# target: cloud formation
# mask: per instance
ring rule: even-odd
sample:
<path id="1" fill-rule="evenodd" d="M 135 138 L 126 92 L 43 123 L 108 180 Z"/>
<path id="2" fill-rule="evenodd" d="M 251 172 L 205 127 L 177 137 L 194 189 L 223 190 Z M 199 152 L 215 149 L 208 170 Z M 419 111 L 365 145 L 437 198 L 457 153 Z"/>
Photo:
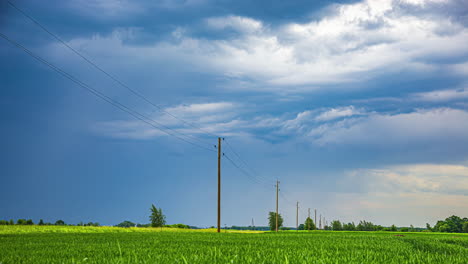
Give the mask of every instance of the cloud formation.
<path id="1" fill-rule="evenodd" d="M 114 33 L 110 36 L 96 36 L 86 39 L 74 39 L 70 41 L 72 45 L 79 42 L 93 57 L 108 56 L 111 51 L 120 57 L 148 65 L 170 61 L 177 64 L 179 70 L 191 70 L 195 67 L 199 71 L 226 77 L 234 81 L 242 81 L 237 89 L 249 89 L 279 91 L 285 93 L 289 91 L 322 89 L 330 84 L 362 82 L 377 77 L 404 71 L 423 74 L 457 74 L 465 78 L 467 61 L 463 59 L 468 55 L 468 29 L 461 15 L 445 16 L 444 11 L 464 4 L 458 1 L 419 1 L 368 0 L 352 4 L 334 5 L 328 8 L 324 16 L 313 19 L 306 23 L 289 23 L 276 26 L 267 25 L 258 19 L 233 15 L 227 16 L 206 18 L 200 29 L 194 31 L 190 26 L 180 27 L 173 31 L 172 37 L 145 45 L 133 46 L 125 42 L 126 36 Z M 195 34 L 200 30 L 210 32 L 217 37 L 209 38 Z M 237 34 L 215 35 L 227 30 Z M 98 6 L 107 7 L 106 1 L 100 1 Z M 137 32 L 134 37 L 144 36 L 145 32 Z"/>

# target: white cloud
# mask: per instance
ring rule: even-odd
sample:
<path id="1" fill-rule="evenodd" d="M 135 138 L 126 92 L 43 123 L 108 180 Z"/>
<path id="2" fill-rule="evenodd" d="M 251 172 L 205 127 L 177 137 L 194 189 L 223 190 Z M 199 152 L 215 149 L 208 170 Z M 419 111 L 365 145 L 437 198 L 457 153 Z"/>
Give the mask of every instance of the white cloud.
<path id="1" fill-rule="evenodd" d="M 280 91 L 284 94 L 298 89 L 311 90 L 325 88 L 327 84 L 364 81 L 381 75 L 399 71 L 432 73 L 445 68 L 447 73 L 456 68 L 457 74 L 463 74 L 466 62 L 459 62 L 455 64 L 441 64 L 436 61 L 459 58 L 468 55 L 468 29 L 455 18 L 443 15 L 446 5 L 456 6 L 456 2 L 417 1 L 411 4 L 388 0 L 368 0 L 354 4 L 334 5 L 331 12 L 320 19 L 301 24 L 291 23 L 273 27 L 266 25 L 261 21 L 252 18 L 236 16 L 214 17 L 205 20 L 207 29 L 217 31 L 230 28 L 240 33 L 223 39 L 201 38 L 189 35 L 190 30 L 185 31 L 178 28 L 173 35 L 173 39 L 147 45 L 132 46 L 124 43 L 117 37 L 96 37 L 71 41 L 81 43 L 94 58 L 114 56 L 130 61 L 152 65 L 156 63 L 168 62 L 177 63 L 177 70 L 195 70 L 223 76 L 233 79 L 248 80 L 256 85 L 241 85 L 236 89 L 264 89 Z M 407 5 L 418 5 L 417 10 L 405 9 Z"/>
<path id="2" fill-rule="evenodd" d="M 390 192 L 388 193 L 403 192 L 413 193 L 422 192 L 427 192 L 462 195 L 468 195 L 468 167 L 461 165 L 433 164 L 415 164 L 411 165 L 404 165 L 396 166 L 380 169 L 363 169 L 354 171 L 350 173 L 349 181 L 361 182 L 368 191 L 377 192 Z"/>
<path id="3" fill-rule="evenodd" d="M 122 120 L 102 122 L 96 125 L 94 129 L 101 133 L 119 138 L 148 139 L 168 135 L 160 129 L 182 137 L 189 137 L 189 140 L 193 141 L 193 137 L 202 134 L 206 134 L 206 132 L 226 135 L 233 135 L 237 133 L 234 128 L 245 125 L 245 122 L 235 118 L 240 112 L 240 105 L 229 102 L 215 102 L 213 103 L 205 103 L 182 105 L 164 108 L 164 112 L 159 112 L 150 116 L 151 120 L 147 121 L 162 129 L 155 128 L 147 124 L 137 120 Z"/>
<path id="4" fill-rule="evenodd" d="M 433 102 L 443 102 L 447 101 L 463 99 L 468 98 L 468 89 L 466 88 L 462 88 L 460 89 L 451 89 L 434 91 L 422 93 L 418 93 L 413 95 L 414 99 L 419 100 Z"/>
<path id="5" fill-rule="evenodd" d="M 225 17 L 217 17 L 206 19 L 206 23 L 210 28 L 218 30 L 222 30 L 227 28 L 231 28 L 235 30 L 240 32 L 249 34 L 258 32 L 262 30 L 263 26 L 261 22 L 250 18 L 238 16 L 229 16 Z"/>
<path id="6" fill-rule="evenodd" d="M 331 109 L 322 113 L 316 117 L 315 116 L 315 120 L 320 121 L 328 121 L 339 118 L 344 117 L 348 117 L 350 116 L 361 115 L 365 113 L 361 110 L 357 109 L 353 106 L 347 106 L 349 107 L 333 108 Z"/>
<path id="7" fill-rule="evenodd" d="M 440 109 L 420 110 L 409 113 L 391 114 L 373 114 L 367 117 L 355 118 L 346 119 L 338 122 L 324 124 L 311 130 L 310 135 L 315 143 L 323 145 L 328 144 L 339 144 L 387 146 L 401 146 L 407 144 L 424 144 L 438 145 L 445 142 L 460 142 L 457 144 L 462 144 L 467 141 L 468 129 L 468 112 L 461 110 L 446 108 L 438 108 Z"/>
<path id="8" fill-rule="evenodd" d="M 354 221 L 363 219 L 375 221 L 379 224 L 388 225 L 394 224 L 404 226 L 414 225 L 423 227 L 427 223 L 432 224 L 453 214 L 463 216 L 468 215 L 468 167 L 464 164 L 412 164 L 391 166 L 374 169 L 360 169 L 349 171 L 346 177 L 339 182 L 339 186 L 344 187 L 344 192 L 335 193 L 331 199 L 331 205 L 339 216 L 349 221 Z M 342 200 L 348 201 L 343 205 Z M 356 216 L 361 217 L 356 220 Z"/>

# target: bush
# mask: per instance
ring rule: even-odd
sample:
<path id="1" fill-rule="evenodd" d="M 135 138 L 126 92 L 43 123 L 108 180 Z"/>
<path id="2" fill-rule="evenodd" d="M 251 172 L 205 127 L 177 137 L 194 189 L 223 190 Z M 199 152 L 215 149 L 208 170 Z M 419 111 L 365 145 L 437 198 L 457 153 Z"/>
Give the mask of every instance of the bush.
<path id="1" fill-rule="evenodd" d="M 172 225 L 165 225 L 165 227 L 176 228 L 185 229 L 189 229 L 191 228 L 187 225 L 183 224 L 174 224 Z"/>
<path id="2" fill-rule="evenodd" d="M 66 224 L 65 223 L 63 220 L 58 220 L 55 222 L 55 225 L 61 226 Z"/>
<path id="3" fill-rule="evenodd" d="M 135 227 L 136 224 L 130 221 L 124 221 L 115 226 L 118 227 L 128 228 L 131 227 Z"/>

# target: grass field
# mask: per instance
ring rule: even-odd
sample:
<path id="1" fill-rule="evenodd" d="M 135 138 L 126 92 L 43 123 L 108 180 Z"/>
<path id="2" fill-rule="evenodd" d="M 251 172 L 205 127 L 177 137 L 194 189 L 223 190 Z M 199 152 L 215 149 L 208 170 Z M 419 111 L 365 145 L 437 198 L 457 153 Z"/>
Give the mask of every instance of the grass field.
<path id="1" fill-rule="evenodd" d="M 17 263 L 464 263 L 468 263 L 468 234 L 416 233 L 360 232 L 333 232 L 321 231 L 307 232 L 257 233 L 247 232 L 218 234 L 211 230 L 192 230 L 95 227 L 0 226 L 0 264 Z"/>

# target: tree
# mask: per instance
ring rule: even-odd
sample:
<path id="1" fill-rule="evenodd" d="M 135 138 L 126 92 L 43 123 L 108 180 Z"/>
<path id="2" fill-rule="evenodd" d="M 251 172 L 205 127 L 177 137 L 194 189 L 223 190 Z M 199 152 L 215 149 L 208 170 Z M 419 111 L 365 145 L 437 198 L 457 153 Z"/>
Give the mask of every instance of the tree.
<path id="1" fill-rule="evenodd" d="M 165 224 L 166 223 L 164 213 L 163 215 L 162 210 L 160 207 L 159 209 L 154 206 L 154 204 L 153 203 L 150 209 L 151 213 L 150 218 L 152 228 L 153 227 L 163 227 Z"/>
<path id="2" fill-rule="evenodd" d="M 180 224 L 166 225 L 165 227 L 177 228 L 182 229 L 189 229 L 191 228 L 187 225 L 179 223 Z M 236 229 L 240 230 L 240 228 L 235 226 L 234 226 L 230 229 Z"/>
<path id="3" fill-rule="evenodd" d="M 26 224 L 26 220 L 24 219 L 18 219 L 16 224 L 19 225 L 25 225 Z"/>
<path id="4" fill-rule="evenodd" d="M 270 230 L 272 231 L 276 230 L 276 212 L 269 212 L 269 222 Z M 282 214 L 278 214 L 278 228 L 279 230 L 283 223 L 283 219 L 281 215 Z"/>
<path id="5" fill-rule="evenodd" d="M 299 230 L 306 230 L 304 224 L 299 224 L 298 229 Z"/>
<path id="6" fill-rule="evenodd" d="M 4 220 L 0 220 L 0 225 L 8 225 L 9 224 L 8 221 Z"/>
<path id="7" fill-rule="evenodd" d="M 39 223 L 37 224 L 40 225 L 44 225 L 43 219 L 40 219 Z"/>
<path id="8" fill-rule="evenodd" d="M 57 220 L 55 223 L 55 225 L 59 225 L 60 226 L 65 225 L 65 222 L 62 220 Z"/>
<path id="9" fill-rule="evenodd" d="M 332 230 L 335 231 L 339 231 L 343 230 L 343 227 L 340 221 L 339 220 L 335 220 L 333 221 L 332 222 Z"/>
<path id="10" fill-rule="evenodd" d="M 359 231 L 375 231 L 376 227 L 375 226 L 372 222 L 363 221 L 359 221 L 361 222 L 356 226 L 356 230 Z"/>
<path id="11" fill-rule="evenodd" d="M 463 218 L 463 219 L 457 216 L 453 215 L 445 219 L 445 221 L 438 221 L 434 227 L 433 230 L 437 232 L 463 232 L 463 224 L 468 221 L 468 218 Z"/>
<path id="12" fill-rule="evenodd" d="M 468 233 L 468 221 L 467 221 L 463 223 L 462 228 L 462 232 L 467 233 Z"/>
<path id="13" fill-rule="evenodd" d="M 10 218 L 9 225 L 14 225 L 14 221 L 15 220 L 11 219 Z"/>
<path id="14" fill-rule="evenodd" d="M 307 218 L 304 224 L 304 228 L 307 230 L 315 230 L 316 228 L 316 227 L 313 221 L 310 217 L 307 217 Z"/>
<path id="15" fill-rule="evenodd" d="M 356 229 L 356 227 L 353 221 L 352 223 L 344 224 L 343 225 L 343 230 L 350 231 L 355 231 Z"/>
<path id="16" fill-rule="evenodd" d="M 34 225 L 33 221 L 31 220 L 33 219 L 28 219 L 25 224 L 28 225 Z"/>
<path id="17" fill-rule="evenodd" d="M 131 227 L 135 227 L 136 224 L 130 221 L 124 221 L 115 226 L 118 227 L 128 228 Z"/>
<path id="18" fill-rule="evenodd" d="M 394 225 L 393 224 L 390 228 L 390 231 L 392 231 L 396 232 L 397 231 L 397 227 Z"/>
<path id="19" fill-rule="evenodd" d="M 429 223 L 426 223 L 426 230 L 429 230 L 427 231 L 432 232 L 433 229 L 431 227 Z"/>

